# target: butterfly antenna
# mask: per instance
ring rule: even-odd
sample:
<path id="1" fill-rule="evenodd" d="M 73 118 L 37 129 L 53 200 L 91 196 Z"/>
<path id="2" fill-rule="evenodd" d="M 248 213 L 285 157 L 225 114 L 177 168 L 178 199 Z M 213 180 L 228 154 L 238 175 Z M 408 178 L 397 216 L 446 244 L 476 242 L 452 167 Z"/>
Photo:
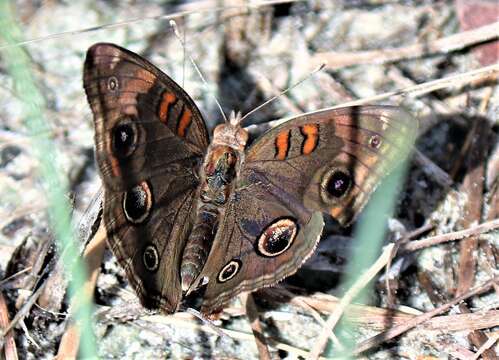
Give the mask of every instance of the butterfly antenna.
<path id="1" fill-rule="evenodd" d="M 208 87 L 208 84 L 200 70 L 191 55 L 187 52 L 186 51 L 186 47 L 184 42 L 181 37 L 176 23 L 174 20 L 170 20 L 169 23 L 172 28 L 175 35 L 181 44 L 184 50 L 184 54 L 186 54 L 198 75 L 201 79 L 204 85 Z M 214 95 L 213 97 L 223 117 L 225 122 L 227 123 L 229 122 L 223 110 L 221 105 L 218 100 Z"/>
<path id="2" fill-rule="evenodd" d="M 311 77 L 316 73 L 322 70 L 326 65 L 326 63 L 322 63 L 322 64 L 317 67 L 317 68 L 300 80 L 271 98 L 258 106 L 243 116 L 240 120 L 241 123 L 248 117 L 259 110 L 278 98 L 285 94 L 302 83 L 307 80 Z"/>

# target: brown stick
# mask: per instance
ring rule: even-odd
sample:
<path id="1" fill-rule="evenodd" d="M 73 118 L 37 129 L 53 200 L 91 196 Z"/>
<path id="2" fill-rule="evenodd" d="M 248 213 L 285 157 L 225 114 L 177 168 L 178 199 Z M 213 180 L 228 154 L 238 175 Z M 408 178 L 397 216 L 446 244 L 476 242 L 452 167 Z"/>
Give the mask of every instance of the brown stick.
<path id="1" fill-rule="evenodd" d="M 84 285 L 83 295 L 91 297 L 94 291 L 97 279 L 100 272 L 100 265 L 101 265 L 106 244 L 106 233 L 102 220 L 101 225 L 96 233 L 85 249 L 83 257 L 86 265 L 89 276 Z M 80 330 L 78 324 L 73 322 L 70 322 L 68 327 L 62 337 L 57 354 L 56 359 L 76 359 L 78 354 L 80 338 Z M 71 307 L 73 309 L 78 305 L 79 299 L 72 298 Z"/>
<path id="2" fill-rule="evenodd" d="M 463 314 L 457 314 L 442 316 L 437 316 L 429 320 L 424 324 L 422 325 L 424 329 L 441 331 L 445 332 L 466 331 L 492 328 L 499 324 L 499 310 L 492 310 L 485 312 L 479 310 L 475 313 Z"/>
<path id="3" fill-rule="evenodd" d="M 0 335 L 0 342 L 4 337 L 15 325 L 16 327 L 17 323 L 25 318 L 32 307 L 39 297 L 44 288 L 45 283 L 43 283 L 28 299 L 21 308 L 15 315 L 11 322 L 3 330 Z"/>
<path id="4" fill-rule="evenodd" d="M 257 347 L 259 354 L 260 360 L 271 360 L 271 358 L 266 339 L 264 337 L 261 325 L 257 308 L 251 293 L 242 293 L 240 297 L 246 310 L 246 313 L 250 322 L 250 323 Z"/>
<path id="5" fill-rule="evenodd" d="M 446 77 L 446 78 L 434 80 L 415 85 L 409 86 L 400 90 L 388 92 L 373 96 L 346 102 L 330 107 L 302 114 L 301 116 L 313 114 L 318 111 L 323 111 L 340 108 L 374 103 L 396 96 L 411 97 L 416 98 L 441 89 L 455 87 L 463 86 L 478 82 L 482 82 L 486 80 L 496 79 L 499 75 L 499 63 L 474 70 Z M 251 129 L 254 127 L 262 127 L 266 129 L 279 125 L 297 116 L 292 116 L 271 121 L 257 126 L 255 125 L 248 126 L 246 129 Z"/>
<path id="6" fill-rule="evenodd" d="M 482 220 L 483 193 L 485 185 L 485 166 L 488 150 L 489 142 L 484 140 L 489 137 L 492 130 L 486 121 L 476 119 L 473 123 L 473 127 L 469 132 L 466 140 L 470 145 L 466 156 L 464 162 L 466 169 L 466 174 L 461 187 L 461 191 L 467 194 L 468 200 L 465 206 L 463 219 L 461 221 L 461 226 L 466 228 Z M 458 281 L 456 295 L 459 295 L 469 290 L 473 284 L 475 278 L 476 260 L 476 251 L 478 247 L 478 236 L 471 236 L 460 243 L 460 253 L 458 275 Z"/>
<path id="7" fill-rule="evenodd" d="M 352 354 L 357 355 L 386 341 L 398 336 L 407 331 L 421 324 L 437 315 L 442 313 L 464 300 L 468 298 L 487 291 L 492 287 L 493 283 L 499 282 L 499 276 L 488 281 L 472 290 L 437 308 L 414 318 L 410 320 L 405 324 L 400 325 L 381 333 L 362 342 L 357 347 Z"/>
<path id="8" fill-rule="evenodd" d="M 488 338 L 486 334 L 482 331 L 477 330 L 469 331 L 468 339 L 476 348 L 480 348 L 487 342 Z M 497 356 L 494 349 L 483 349 L 482 356 L 484 360 L 496 360 Z M 460 304 L 459 307 L 460 311 L 464 314 L 470 313 L 470 311 L 465 304 Z"/>
<path id="9" fill-rule="evenodd" d="M 488 338 L 485 342 L 478 350 L 475 354 L 472 360 L 476 360 L 480 358 L 487 350 L 493 350 L 492 347 L 499 339 L 499 334 L 497 333 L 493 333 L 491 337 Z M 495 360 L 497 359 L 497 357 L 494 350 L 493 356 L 495 357 L 491 358 Z M 485 355 L 484 358 L 485 360 Z"/>
<path id="10" fill-rule="evenodd" d="M 461 241 L 460 246 L 459 268 L 458 271 L 458 280 L 456 294 L 458 295 L 464 293 L 472 287 L 475 278 L 476 268 L 476 255 L 475 253 L 478 247 L 478 236 L 471 236 Z"/>
<path id="11" fill-rule="evenodd" d="M 441 185 L 444 187 L 448 187 L 452 186 L 453 182 L 452 178 L 442 169 L 419 150 L 415 149 L 414 154 L 414 159 L 415 163 L 419 165 L 425 173 L 429 175 Z"/>
<path id="12" fill-rule="evenodd" d="M 499 228 L 499 218 L 491 221 L 485 222 L 476 226 L 471 227 L 467 229 L 446 234 L 438 235 L 420 240 L 412 241 L 408 243 L 401 246 L 401 251 L 413 251 L 422 249 L 428 247 L 447 242 L 459 240 L 469 236 L 479 235 L 480 234 Z"/>
<path id="13" fill-rule="evenodd" d="M 398 95 L 417 97 L 439 90 L 450 87 L 455 87 L 462 86 L 479 81 L 489 80 L 495 80 L 499 74 L 499 63 L 474 70 L 446 77 L 446 78 L 429 81 L 421 84 L 410 86 L 401 90 L 388 92 L 373 96 L 340 104 L 326 109 L 331 109 L 349 106 L 361 105 L 383 100 Z"/>
<path id="14" fill-rule="evenodd" d="M 316 53 L 312 58 L 312 63 L 316 66 L 323 62 L 327 63 L 327 68 L 335 70 L 348 66 L 362 64 L 381 64 L 403 60 L 416 58 L 438 53 L 446 53 L 463 49 L 470 46 L 487 41 L 493 40 L 499 37 L 498 33 L 499 21 L 479 28 L 458 33 L 429 42 L 425 43 L 418 43 L 404 47 L 369 51 L 349 52 L 330 52 Z"/>
<path id="15" fill-rule="evenodd" d="M 421 312 L 407 312 L 399 310 L 382 308 L 365 305 L 355 304 L 350 304 L 347 311 L 344 315 L 344 319 L 348 322 L 357 326 L 372 330 L 384 331 L 389 329 L 390 327 L 404 324 L 411 319 L 421 314 Z M 494 327 L 499 323 L 499 310 L 490 310 L 486 312 L 479 311 L 475 313 L 438 316 L 431 319 L 422 325 L 424 329 L 431 330 L 449 332 L 483 329 Z M 305 302 L 313 308 L 324 314 L 332 313 L 339 305 L 340 300 L 330 295 L 318 294 L 314 296 L 294 296 L 292 300 L 299 299 Z M 286 293 L 282 292 L 280 288 L 273 288 L 273 292 L 278 292 L 279 296 L 291 296 Z"/>
<path id="16" fill-rule="evenodd" d="M 335 326 L 342 316 L 345 310 L 355 297 L 369 282 L 378 272 L 382 270 L 389 260 L 394 244 L 390 244 L 385 247 L 382 253 L 376 261 L 364 274 L 360 276 L 354 284 L 345 294 L 342 298 L 338 306 L 329 317 L 326 324 L 317 340 L 316 345 L 312 348 L 310 359 L 318 359 L 325 347 L 329 338 L 332 333 Z"/>
<path id="17" fill-rule="evenodd" d="M 3 343 L 5 358 L 7 360 L 17 360 L 18 358 L 16 346 L 12 331 L 7 331 L 4 336 L 4 345 Z M 0 327 L 2 330 L 8 327 L 10 322 L 9 315 L 6 302 L 1 291 L 0 293 Z"/>
<path id="18" fill-rule="evenodd" d="M 421 235 L 423 233 L 432 229 L 435 225 L 428 223 L 413 231 L 403 236 L 400 240 L 396 241 L 394 246 L 391 252 L 385 268 L 385 285 L 387 300 L 387 304 L 389 308 L 393 308 L 395 304 L 392 288 L 390 284 L 391 277 L 390 276 L 390 270 L 393 260 L 398 252 L 400 246 L 406 243 L 417 236 Z"/>

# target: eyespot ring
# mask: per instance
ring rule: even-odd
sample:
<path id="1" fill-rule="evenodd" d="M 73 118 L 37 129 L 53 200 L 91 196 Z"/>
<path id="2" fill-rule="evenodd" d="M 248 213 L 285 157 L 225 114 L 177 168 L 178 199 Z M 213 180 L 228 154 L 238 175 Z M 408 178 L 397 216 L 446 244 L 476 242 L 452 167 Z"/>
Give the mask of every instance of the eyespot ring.
<path id="1" fill-rule="evenodd" d="M 157 270 L 159 266 L 159 257 L 158 252 L 155 246 L 153 245 L 149 245 L 145 247 L 145 248 L 142 255 L 142 259 L 144 266 L 148 271 L 153 272 Z"/>
<path id="2" fill-rule="evenodd" d="M 369 140 L 369 146 L 374 149 L 379 149 L 382 143 L 382 140 L 380 136 L 381 135 L 375 134 L 371 136 Z"/>
<path id="3" fill-rule="evenodd" d="M 289 249 L 296 237 L 298 229 L 297 222 L 290 218 L 281 218 L 268 225 L 262 232 L 257 241 L 257 252 L 261 255 L 267 257 L 274 257 L 283 253 Z"/>
<path id="4" fill-rule="evenodd" d="M 136 124 L 131 118 L 125 117 L 117 122 L 112 129 L 110 133 L 110 137 L 112 153 L 118 158 L 124 158 L 128 157 L 133 154 L 137 146 L 138 136 L 138 129 Z"/>
<path id="5" fill-rule="evenodd" d="M 242 264 L 240 260 L 234 259 L 233 259 L 227 263 L 222 269 L 219 273 L 217 278 L 220 283 L 222 283 L 226 282 L 236 276 L 241 268 Z"/>
<path id="6" fill-rule="evenodd" d="M 149 214 L 153 204 L 152 193 L 149 185 L 147 181 L 142 181 L 124 193 L 122 205 L 125 216 L 128 221 L 134 224 L 139 224 L 145 221 Z"/>
<path id="7" fill-rule="evenodd" d="M 107 86 L 108 90 L 112 92 L 116 92 L 119 88 L 119 83 L 118 79 L 114 76 L 110 76 L 107 80 Z"/>
<path id="8" fill-rule="evenodd" d="M 332 168 L 324 175 L 321 183 L 320 190 L 321 196 L 324 202 L 329 202 L 334 201 L 343 197 L 349 192 L 352 187 L 353 183 L 352 177 L 346 169 L 342 168 Z"/>

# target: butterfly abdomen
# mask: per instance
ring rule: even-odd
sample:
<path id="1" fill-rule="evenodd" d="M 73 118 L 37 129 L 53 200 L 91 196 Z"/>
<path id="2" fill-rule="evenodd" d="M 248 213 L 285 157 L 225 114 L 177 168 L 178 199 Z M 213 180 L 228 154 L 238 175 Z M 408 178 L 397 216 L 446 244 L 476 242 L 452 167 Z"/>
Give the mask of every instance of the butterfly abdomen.
<path id="1" fill-rule="evenodd" d="M 181 264 L 181 287 L 184 292 L 188 291 L 191 285 L 200 273 L 207 258 L 216 233 L 218 222 L 219 213 L 218 209 L 210 204 L 201 203 L 198 209 L 195 223 L 186 245 L 184 249 Z"/>
<path id="2" fill-rule="evenodd" d="M 182 291 L 187 292 L 200 273 L 206 261 L 216 234 L 219 219 L 228 200 L 232 189 L 232 182 L 236 176 L 236 169 L 240 156 L 237 150 L 227 145 L 216 145 L 211 147 L 206 156 L 201 175 L 202 181 L 200 185 L 199 192 L 200 196 L 198 202 L 196 217 L 193 228 L 183 252 L 181 267 L 181 273 Z"/>

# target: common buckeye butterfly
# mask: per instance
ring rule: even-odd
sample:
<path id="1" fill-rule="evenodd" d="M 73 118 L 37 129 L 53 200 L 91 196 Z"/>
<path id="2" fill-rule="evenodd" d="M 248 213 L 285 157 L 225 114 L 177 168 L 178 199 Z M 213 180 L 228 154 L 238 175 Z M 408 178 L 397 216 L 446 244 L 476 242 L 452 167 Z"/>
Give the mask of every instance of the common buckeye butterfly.
<path id="1" fill-rule="evenodd" d="M 248 132 L 240 126 L 240 115 L 232 115 L 229 121 L 217 126 L 210 141 L 202 115 L 188 94 L 170 78 L 142 57 L 116 45 L 101 43 L 89 48 L 84 67 L 84 87 L 94 116 L 96 156 L 104 186 L 103 217 L 109 244 L 144 306 L 168 313 L 177 311 L 185 296 L 202 287 L 201 311 L 208 314 L 218 310 L 238 293 L 272 285 L 295 272 L 312 253 L 319 239 L 324 225 L 322 213 L 327 213 L 343 225 L 349 224 L 361 210 L 383 176 L 408 154 L 416 136 L 417 122 L 400 108 L 385 106 L 361 106 L 319 111 L 298 116 L 268 131 L 247 147 Z"/>

